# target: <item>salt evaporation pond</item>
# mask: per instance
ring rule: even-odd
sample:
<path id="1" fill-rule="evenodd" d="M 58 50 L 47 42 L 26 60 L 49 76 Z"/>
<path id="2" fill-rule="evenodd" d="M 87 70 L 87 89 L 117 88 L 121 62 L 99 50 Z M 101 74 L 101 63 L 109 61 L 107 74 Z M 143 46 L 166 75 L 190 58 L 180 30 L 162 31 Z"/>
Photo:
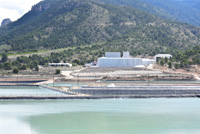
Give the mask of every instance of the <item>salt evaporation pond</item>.
<path id="1" fill-rule="evenodd" d="M 45 85 L 54 86 L 59 86 L 57 87 L 61 86 L 65 86 L 69 87 L 76 86 L 83 86 L 87 84 L 78 83 L 80 84 L 76 83 L 49 83 Z"/>
<path id="2" fill-rule="evenodd" d="M 121 99 L 99 100 L 57 100 L 33 101 L 0 101 L 0 133 L 3 134 L 199 134 L 200 132 L 200 99 L 194 98 L 186 98 L 182 99 Z"/>
<path id="3" fill-rule="evenodd" d="M 50 90 L 45 88 L 34 86 L 24 86 L 26 87 L 22 86 L 6 86 L 4 87 L 0 87 L 0 96 L 8 96 L 17 95 L 15 96 L 20 95 L 31 95 L 29 96 L 34 95 L 66 95 L 64 94 Z"/>

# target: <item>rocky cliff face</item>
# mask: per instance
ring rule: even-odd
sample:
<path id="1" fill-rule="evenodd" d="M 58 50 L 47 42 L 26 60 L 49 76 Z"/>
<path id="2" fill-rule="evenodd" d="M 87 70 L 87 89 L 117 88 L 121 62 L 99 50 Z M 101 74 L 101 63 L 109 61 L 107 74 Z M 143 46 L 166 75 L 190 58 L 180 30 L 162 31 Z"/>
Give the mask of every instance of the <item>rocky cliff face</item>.
<path id="1" fill-rule="evenodd" d="M 32 6 L 32 7 L 31 11 L 38 12 L 42 12 L 50 8 L 52 6 L 49 4 L 39 4 Z"/>
<path id="2" fill-rule="evenodd" d="M 9 18 L 5 19 L 4 19 L 1 24 L 1 27 L 5 26 L 12 22 Z"/>

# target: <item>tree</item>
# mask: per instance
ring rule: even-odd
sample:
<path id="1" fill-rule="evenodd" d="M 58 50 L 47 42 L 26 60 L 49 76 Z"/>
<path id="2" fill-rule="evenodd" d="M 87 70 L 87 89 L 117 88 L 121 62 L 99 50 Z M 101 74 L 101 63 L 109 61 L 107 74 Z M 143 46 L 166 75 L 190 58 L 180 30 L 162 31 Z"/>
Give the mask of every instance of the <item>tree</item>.
<path id="1" fill-rule="evenodd" d="M 165 63 L 164 59 L 162 57 L 161 59 L 160 64 L 162 67 Z"/>
<path id="2" fill-rule="evenodd" d="M 22 70 L 26 70 L 27 66 L 26 68 L 26 65 L 21 65 L 23 66 L 19 69 Z"/>
<path id="3" fill-rule="evenodd" d="M 165 63 L 169 62 L 168 61 L 168 58 L 166 56 L 165 58 Z"/>
<path id="4" fill-rule="evenodd" d="M 72 62 L 72 63 L 76 63 L 78 66 L 80 63 L 81 62 L 77 59 L 74 59 Z"/>
<path id="5" fill-rule="evenodd" d="M 169 60 L 172 61 L 172 57 L 170 57 Z"/>
<path id="6" fill-rule="evenodd" d="M 35 71 L 39 71 L 39 67 L 37 65 L 35 68 Z"/>
<path id="7" fill-rule="evenodd" d="M 4 53 L 3 52 L 1 61 L 4 63 L 8 60 L 8 56 Z"/>
<path id="8" fill-rule="evenodd" d="M 16 74 L 20 73 L 19 72 L 19 70 L 15 68 L 14 70 L 13 68 L 13 73 Z"/>
<path id="9" fill-rule="evenodd" d="M 5 62 L 7 63 L 3 63 L 5 64 L 3 65 L 5 70 L 11 70 L 12 68 L 10 63 L 9 62 Z"/>
<path id="10" fill-rule="evenodd" d="M 58 58 L 54 58 L 53 61 L 55 63 L 60 63 L 60 60 Z"/>
<path id="11" fill-rule="evenodd" d="M 156 58 L 156 63 L 159 64 L 160 62 L 160 58 Z"/>
<path id="12" fill-rule="evenodd" d="M 180 64 L 176 63 L 175 66 L 176 69 L 179 69 L 180 68 Z"/>
<path id="13" fill-rule="evenodd" d="M 57 69 L 56 70 L 56 74 L 60 74 L 61 72 L 61 70 Z"/>
<path id="14" fill-rule="evenodd" d="M 168 67 L 171 68 L 172 68 L 172 62 L 170 60 L 168 63 Z"/>

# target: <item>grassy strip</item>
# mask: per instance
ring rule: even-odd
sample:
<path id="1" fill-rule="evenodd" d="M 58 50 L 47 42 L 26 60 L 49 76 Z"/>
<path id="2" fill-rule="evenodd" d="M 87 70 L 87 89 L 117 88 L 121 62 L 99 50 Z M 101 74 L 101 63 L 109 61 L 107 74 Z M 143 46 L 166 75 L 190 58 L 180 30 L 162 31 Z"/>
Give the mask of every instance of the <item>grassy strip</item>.
<path id="1" fill-rule="evenodd" d="M 43 54 L 46 53 L 59 52 L 70 49 L 74 49 L 73 50 L 77 48 L 78 47 L 82 48 L 86 47 L 90 47 L 96 45 L 101 45 L 102 43 L 106 43 L 104 42 L 98 42 L 100 43 L 95 43 L 87 45 L 81 46 L 77 46 L 73 47 L 63 48 L 52 50 L 47 50 L 33 51 L 35 52 L 31 51 L 33 52 L 29 51 L 31 52 L 26 52 L 12 53 L 7 53 L 8 56 L 21 56 L 29 54 L 36 54 L 40 55 L 42 52 Z M 1 58 L 3 56 L 1 55 L 0 55 Z"/>

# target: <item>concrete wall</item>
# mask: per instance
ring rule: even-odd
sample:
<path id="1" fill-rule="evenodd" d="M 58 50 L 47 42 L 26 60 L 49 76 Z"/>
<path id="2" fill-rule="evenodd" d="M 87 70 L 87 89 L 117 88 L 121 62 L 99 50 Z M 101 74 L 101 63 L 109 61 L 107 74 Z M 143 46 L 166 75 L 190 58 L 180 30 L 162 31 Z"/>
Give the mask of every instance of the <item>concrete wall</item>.
<path id="1" fill-rule="evenodd" d="M 179 94 L 177 95 L 183 94 L 181 95 L 188 94 L 200 94 L 200 90 L 189 90 L 191 91 L 187 90 L 75 90 L 75 92 L 84 94 L 95 95 L 172 95 Z M 73 91 L 74 93 L 74 90 Z"/>

